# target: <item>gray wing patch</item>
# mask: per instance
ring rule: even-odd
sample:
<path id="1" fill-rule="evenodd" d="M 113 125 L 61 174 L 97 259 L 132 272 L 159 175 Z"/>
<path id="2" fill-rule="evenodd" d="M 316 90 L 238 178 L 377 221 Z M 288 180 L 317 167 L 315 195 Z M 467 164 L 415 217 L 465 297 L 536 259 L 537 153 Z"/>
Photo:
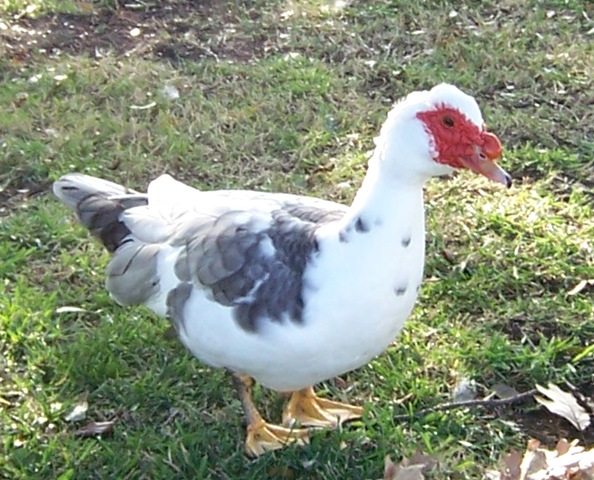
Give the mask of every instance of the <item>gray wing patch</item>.
<path id="1" fill-rule="evenodd" d="M 175 272 L 179 279 L 186 282 L 192 281 L 208 289 L 215 301 L 227 306 L 233 306 L 237 300 L 249 294 L 266 272 L 264 268 L 266 254 L 262 244 L 267 235 L 255 226 L 255 219 L 246 219 L 245 212 L 229 211 L 215 218 L 211 218 L 188 228 L 174 240 L 173 244 L 179 243 L 185 246 L 176 261 Z"/>
<path id="2" fill-rule="evenodd" d="M 106 288 L 120 305 L 133 305 L 143 303 L 159 290 L 159 278 L 157 272 L 157 256 L 160 249 L 159 245 L 140 244 L 132 242 L 122 244 L 115 252 L 106 269 Z"/>
<path id="3" fill-rule="evenodd" d="M 303 296 L 304 287 L 303 274 L 308 262 L 319 250 L 314 232 L 320 225 L 341 217 L 344 212 L 322 210 L 317 208 L 296 206 L 284 207 L 280 206 L 265 219 L 244 211 L 231 211 L 183 229 L 183 234 L 177 236 L 175 243 L 185 245 L 175 264 L 175 273 L 182 282 L 193 282 L 206 289 L 213 300 L 223 305 L 233 307 L 235 320 L 246 331 L 255 332 L 263 319 L 278 322 L 288 319 L 301 324 L 304 305 Z"/>
<path id="4" fill-rule="evenodd" d="M 167 308 L 167 316 L 173 324 L 177 332 L 181 330 L 185 330 L 185 325 L 186 321 L 184 313 L 185 305 L 191 295 L 193 287 L 190 283 L 184 283 L 186 282 L 180 284 L 169 292 L 166 300 Z"/>

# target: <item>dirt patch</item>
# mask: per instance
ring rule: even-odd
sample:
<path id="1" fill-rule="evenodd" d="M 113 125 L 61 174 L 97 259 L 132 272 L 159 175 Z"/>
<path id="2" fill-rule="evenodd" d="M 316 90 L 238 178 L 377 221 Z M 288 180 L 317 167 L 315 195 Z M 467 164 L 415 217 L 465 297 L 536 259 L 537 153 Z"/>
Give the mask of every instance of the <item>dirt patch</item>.
<path id="1" fill-rule="evenodd" d="M 569 422 L 562 418 L 542 410 L 529 412 L 509 418 L 517 423 L 521 431 L 527 436 L 531 438 L 536 438 L 549 448 L 553 448 L 561 438 L 572 439 L 576 438 L 580 440 L 580 444 L 588 447 L 594 445 L 594 428 L 590 427 L 586 430 L 582 432 L 577 431 Z"/>
<path id="2" fill-rule="evenodd" d="M 543 338 L 552 338 L 559 335 L 563 336 L 567 325 L 560 324 L 553 317 L 547 320 L 541 319 L 537 322 L 532 319 L 525 317 L 519 316 L 509 319 L 502 327 L 502 331 L 513 341 L 518 342 L 527 339 L 533 342 L 538 343 Z"/>
<path id="3" fill-rule="evenodd" d="M 534 410 L 521 412 L 517 411 L 505 415 L 506 418 L 515 422 L 523 433 L 529 437 L 537 439 L 550 448 L 554 447 L 560 438 L 571 439 L 578 439 L 583 446 L 590 447 L 594 445 L 594 423 L 590 425 L 585 431 L 579 431 L 570 423 L 562 417 L 552 414 L 543 407 Z M 591 408 L 594 403 L 594 385 L 590 383 L 576 386 L 576 390 L 581 393 L 581 403 L 584 408 L 592 414 Z"/>
<path id="4" fill-rule="evenodd" d="M 55 56 L 66 54 L 99 57 L 107 55 L 137 55 L 173 61 L 202 59 L 207 57 L 245 62 L 275 51 L 277 34 L 276 27 L 263 25 L 260 17 L 261 13 L 246 6 L 240 6 L 235 2 L 189 2 L 169 2 L 141 10 L 124 8 L 116 10 L 93 11 L 79 14 L 53 14 L 33 19 L 22 18 L 8 24 L 8 28 L 0 31 L 0 41 L 5 44 L 0 50 L 4 57 L 17 64 L 25 62 L 32 54 Z M 246 26 L 258 21 L 258 31 L 246 31 Z"/>

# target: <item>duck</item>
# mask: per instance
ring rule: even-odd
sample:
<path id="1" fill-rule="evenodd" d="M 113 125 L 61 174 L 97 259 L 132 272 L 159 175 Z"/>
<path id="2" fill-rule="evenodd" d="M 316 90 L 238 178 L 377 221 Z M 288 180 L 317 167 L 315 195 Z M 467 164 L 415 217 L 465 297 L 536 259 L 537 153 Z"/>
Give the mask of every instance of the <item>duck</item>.
<path id="1" fill-rule="evenodd" d="M 78 173 L 66 174 L 53 183 L 53 192 L 112 255 L 105 272 L 106 291 L 122 306 L 144 305 L 172 323 L 182 344 L 202 363 L 229 371 L 247 420 L 245 451 L 255 457 L 290 444 L 307 444 L 313 428 L 334 428 L 363 415 L 363 407 L 316 396 L 314 385 L 362 367 L 383 352 L 394 341 L 412 311 L 423 277 L 425 251 L 424 184 L 431 178 L 466 169 L 510 188 L 511 176 L 497 164 L 503 153 L 499 137 L 487 130 L 476 100 L 455 86 L 443 83 L 430 89 L 410 93 L 394 104 L 381 128 L 361 186 L 350 205 L 299 195 L 241 190 L 199 191 L 165 174 L 150 182 L 145 194 L 107 180 Z M 280 424 L 264 420 L 250 396 L 254 382 L 288 396 Z"/>

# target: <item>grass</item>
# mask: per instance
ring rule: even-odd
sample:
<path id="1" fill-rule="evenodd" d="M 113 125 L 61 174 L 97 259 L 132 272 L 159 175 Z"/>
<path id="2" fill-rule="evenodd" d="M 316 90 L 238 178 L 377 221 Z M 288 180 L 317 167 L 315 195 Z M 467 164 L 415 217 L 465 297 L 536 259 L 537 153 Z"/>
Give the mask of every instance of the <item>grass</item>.
<path id="1" fill-rule="evenodd" d="M 582 280 L 594 278 L 593 160 L 594 156 L 592 7 L 585 1 L 354 2 L 342 9 L 320 1 L 220 2 L 196 7 L 180 2 L 156 2 L 153 7 L 129 10 L 119 3 L 71 4 L 38 1 L 38 9 L 26 11 L 28 3 L 15 0 L 1 3 L 0 100 L 0 476 L 13 479 L 160 478 L 324 479 L 381 477 L 384 455 L 401 458 L 420 448 L 439 457 L 442 463 L 431 479 L 476 479 L 504 453 L 536 435 L 551 443 L 560 435 L 580 435 L 529 404 L 497 413 L 460 410 L 395 421 L 392 416 L 448 401 L 455 383 L 464 378 L 475 380 L 481 394 L 500 381 L 524 391 L 539 383 L 569 381 L 591 396 L 594 377 L 594 311 L 591 286 L 574 296 L 567 293 Z M 505 166 L 515 178 L 515 187 L 507 192 L 467 173 L 427 185 L 428 252 L 425 282 L 416 309 L 398 341 L 370 365 L 321 387 L 333 396 L 366 404 L 366 418 L 340 431 L 317 433 L 308 448 L 291 448 L 251 461 L 244 457 L 240 406 L 224 373 L 203 367 L 165 334 L 168 324 L 143 310 L 117 308 L 103 290 L 103 270 L 108 257 L 46 191 L 51 181 L 70 170 L 84 171 L 142 188 L 151 177 L 166 171 L 201 188 L 249 188 L 310 194 L 348 203 L 364 174 L 367 151 L 392 101 L 406 93 L 446 79 L 477 96 L 490 127 L 506 144 Z M 85 422 L 72 424 L 63 418 L 82 397 L 89 401 L 89 420 L 117 419 L 112 435 L 82 440 L 73 434 Z M 267 390 L 256 390 L 257 401 L 267 416 L 277 418 L 283 401 Z M 164 87 L 175 86 L 181 96 L 171 100 Z M 138 24 L 143 32 L 136 38 L 128 33 Z M 53 11 L 79 11 L 54 18 Z M 79 307 L 82 311 L 60 311 L 63 306 Z M 591 446 L 592 434 L 582 437 Z"/>

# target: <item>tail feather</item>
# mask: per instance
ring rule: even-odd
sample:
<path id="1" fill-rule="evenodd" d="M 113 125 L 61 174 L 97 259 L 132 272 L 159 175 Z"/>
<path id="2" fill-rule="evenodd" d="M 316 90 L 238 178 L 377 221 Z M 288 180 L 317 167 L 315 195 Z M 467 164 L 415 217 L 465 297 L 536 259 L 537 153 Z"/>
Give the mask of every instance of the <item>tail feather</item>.
<path id="1" fill-rule="evenodd" d="M 53 192 L 60 200 L 75 212 L 81 224 L 90 230 L 103 244 L 110 252 L 114 252 L 122 243 L 125 238 L 130 234 L 130 230 L 120 219 L 122 212 L 129 208 L 147 204 L 147 196 L 112 182 L 83 174 L 74 173 L 63 176 L 53 184 Z"/>

